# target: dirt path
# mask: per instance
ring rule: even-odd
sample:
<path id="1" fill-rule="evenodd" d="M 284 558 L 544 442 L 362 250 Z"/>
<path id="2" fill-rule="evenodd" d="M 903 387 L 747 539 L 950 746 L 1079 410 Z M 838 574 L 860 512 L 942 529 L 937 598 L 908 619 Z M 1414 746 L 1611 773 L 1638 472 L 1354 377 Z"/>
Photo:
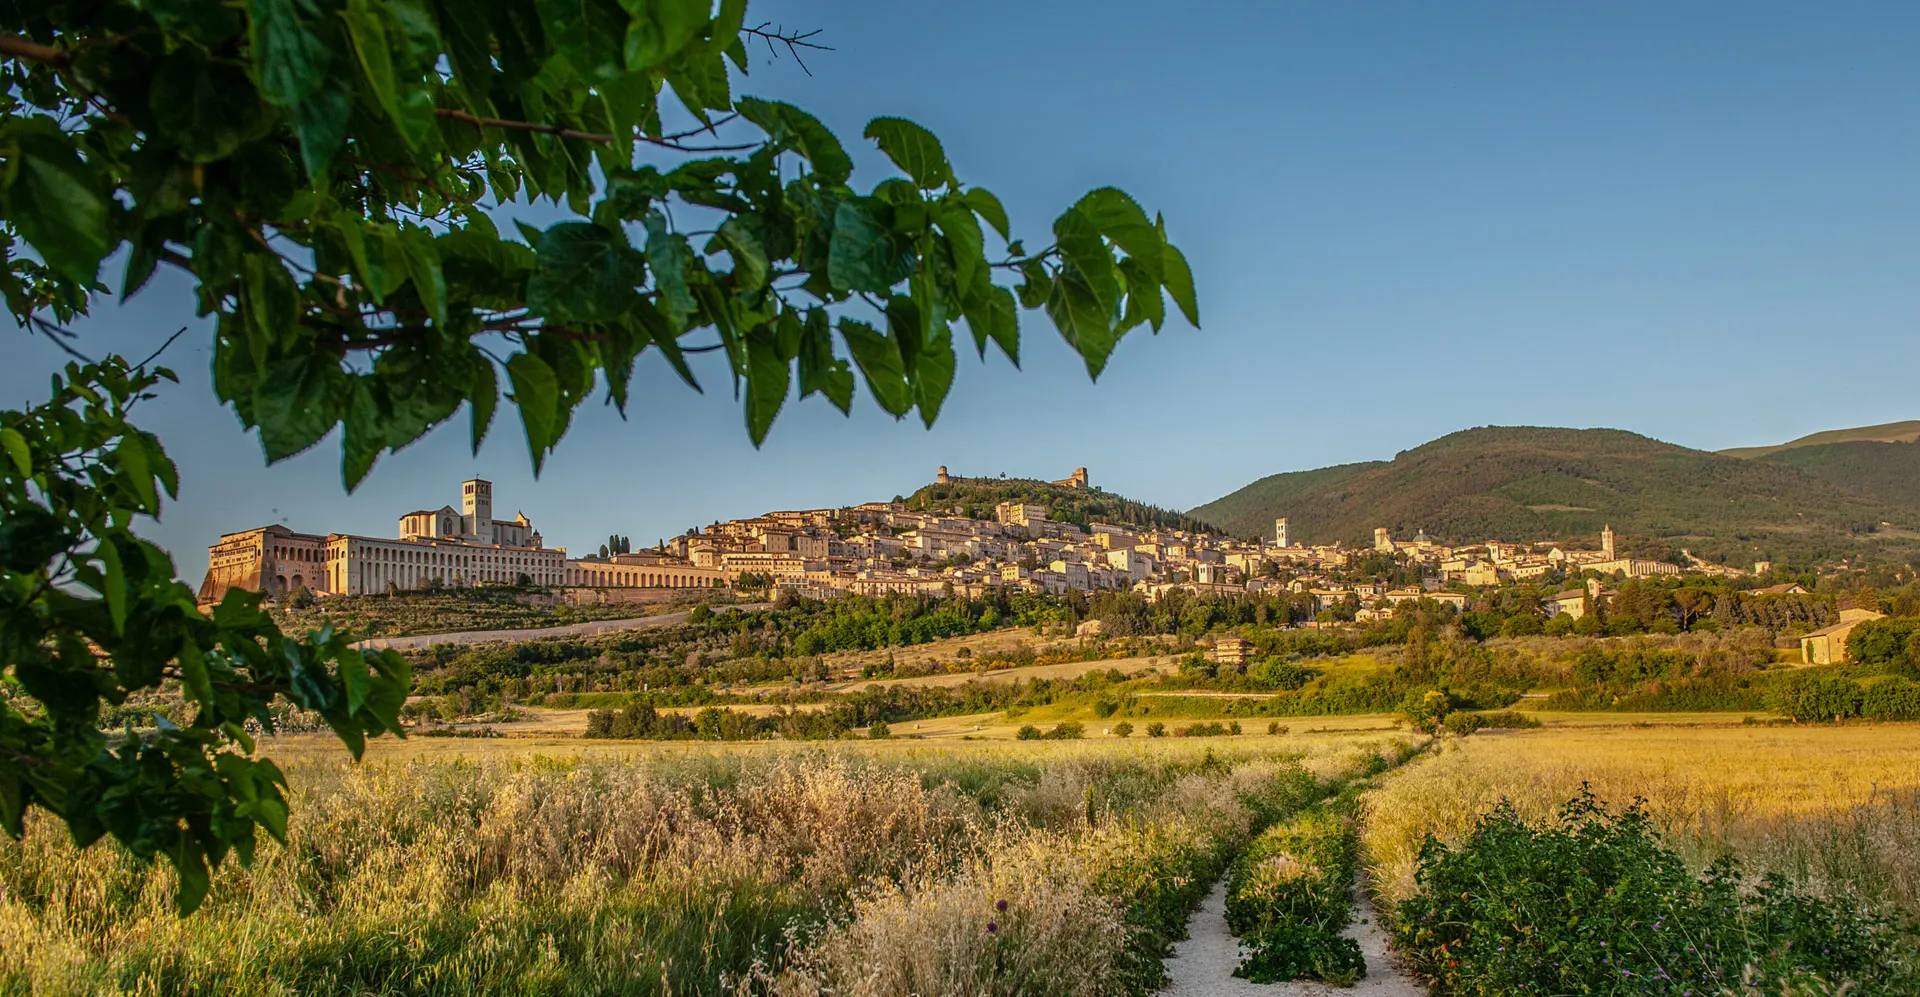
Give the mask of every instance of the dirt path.
<path id="1" fill-rule="evenodd" d="M 642 617 L 591 621 L 554 627 L 455 632 L 398 637 L 372 638 L 358 642 L 355 646 L 376 649 L 416 649 L 447 643 L 476 643 L 494 641 L 521 641 L 549 637 L 590 635 L 624 630 L 652 628 L 684 622 L 690 614 L 690 610 Z M 768 608 L 771 603 L 757 603 L 714 608 L 714 612 L 749 611 Z"/>
<path id="2" fill-rule="evenodd" d="M 1363 997 L 1427 997 L 1427 989 L 1400 969 L 1383 930 L 1373 922 L 1372 909 L 1358 883 L 1355 889 L 1355 908 L 1358 918 L 1342 933 L 1359 942 L 1368 974 L 1349 989 L 1311 982 L 1256 984 L 1232 975 L 1240 959 L 1239 940 L 1230 933 L 1225 920 L 1225 880 L 1216 884 L 1189 923 L 1189 938 L 1177 944 L 1174 956 L 1166 963 L 1171 983 L 1162 993 L 1171 997 L 1234 997 L 1240 995 L 1267 997 L 1334 997 L 1348 994 Z"/>

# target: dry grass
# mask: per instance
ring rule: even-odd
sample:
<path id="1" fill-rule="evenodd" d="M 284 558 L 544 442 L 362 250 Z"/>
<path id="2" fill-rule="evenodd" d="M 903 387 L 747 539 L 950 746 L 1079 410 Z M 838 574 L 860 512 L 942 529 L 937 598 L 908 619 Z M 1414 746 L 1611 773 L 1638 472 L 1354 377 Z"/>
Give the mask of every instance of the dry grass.
<path id="1" fill-rule="evenodd" d="M 1388 900 L 1410 895 L 1419 845 L 1428 832 L 1451 842 L 1503 797 L 1511 800 L 1525 817 L 1549 816 L 1587 782 L 1601 800 L 1623 805 L 1641 797 L 1660 828 L 1688 859 L 1703 864 L 1725 855 L 1737 856 L 1750 871 L 1779 871 L 1823 893 L 1886 902 L 1920 915 L 1920 724 L 1875 726 L 1598 729 L 1567 727 L 1487 733 L 1447 743 L 1435 758 L 1388 776 L 1367 798 L 1366 844 L 1378 886 Z"/>
<path id="2" fill-rule="evenodd" d="M 223 867 L 204 909 L 184 921 L 171 914 L 172 876 L 163 866 L 142 866 L 109 843 L 78 851 L 52 820 L 35 819 L 23 842 L 0 842 L 0 994 L 727 993 L 743 988 L 793 993 L 1111 993 L 1128 876 L 1179 875 L 1161 856 L 1244 832 L 1250 818 L 1244 793 L 1299 767 L 1329 778 L 1387 746 L 1385 737 L 1335 734 L 1296 738 L 1023 743 L 855 742 L 809 745 L 423 739 L 376 745 L 365 765 L 348 765 L 324 739 L 281 739 L 268 749 L 285 764 L 297 794 L 288 845 L 265 845 L 253 868 Z"/>

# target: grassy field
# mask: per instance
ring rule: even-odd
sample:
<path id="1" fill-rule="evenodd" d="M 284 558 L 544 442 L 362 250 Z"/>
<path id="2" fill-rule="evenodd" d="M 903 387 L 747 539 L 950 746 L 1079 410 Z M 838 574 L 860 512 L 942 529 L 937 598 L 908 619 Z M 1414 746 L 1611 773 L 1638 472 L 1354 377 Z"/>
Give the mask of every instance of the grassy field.
<path id="1" fill-rule="evenodd" d="M 1386 778 L 1366 799 L 1366 843 L 1378 890 L 1390 901 L 1411 895 L 1419 846 L 1428 833 L 1452 843 L 1501 800 L 1510 801 L 1524 818 L 1547 818 L 1587 785 L 1602 800 L 1622 806 L 1642 798 L 1656 828 L 1696 867 L 1723 856 L 1737 856 L 1752 872 L 1777 871 L 1823 895 L 1865 898 L 1920 916 L 1920 725 L 1596 727 L 1571 724 L 1534 730 L 1489 732 L 1447 742 L 1434 758 Z"/>
<path id="2" fill-rule="evenodd" d="M 497 994 L 1107 994 L 1148 992 L 1159 982 L 1159 960 L 1205 886 L 1257 828 L 1308 803 L 1405 737 L 1338 733 L 1296 737 L 976 744 L 906 740 L 800 745 L 443 739 L 377 742 L 357 767 L 322 737 L 273 740 L 297 794 L 287 846 L 265 845 L 251 870 L 225 865 L 203 910 L 184 920 L 170 913 L 171 875 L 163 866 L 142 866 L 108 843 L 77 851 L 52 820 L 34 819 L 24 842 L 0 842 L 0 993 Z"/>

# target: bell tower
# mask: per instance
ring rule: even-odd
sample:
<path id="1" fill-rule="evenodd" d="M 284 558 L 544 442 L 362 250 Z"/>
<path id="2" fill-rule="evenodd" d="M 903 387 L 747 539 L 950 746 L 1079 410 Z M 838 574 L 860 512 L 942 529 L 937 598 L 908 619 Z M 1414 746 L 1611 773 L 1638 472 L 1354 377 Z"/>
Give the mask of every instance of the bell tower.
<path id="1" fill-rule="evenodd" d="M 1615 535 L 1609 524 L 1603 527 L 1601 535 L 1601 548 L 1606 558 L 1610 560 L 1616 557 Z"/>
<path id="2" fill-rule="evenodd" d="M 494 543 L 492 519 L 491 482 L 484 479 L 474 478 L 462 483 L 462 524 L 464 533 L 480 543 Z"/>

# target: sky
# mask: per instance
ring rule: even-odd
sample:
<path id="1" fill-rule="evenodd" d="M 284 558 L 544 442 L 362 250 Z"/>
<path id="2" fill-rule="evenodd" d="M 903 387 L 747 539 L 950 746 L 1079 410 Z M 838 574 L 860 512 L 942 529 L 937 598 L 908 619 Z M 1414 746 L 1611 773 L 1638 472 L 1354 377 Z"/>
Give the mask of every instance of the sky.
<path id="1" fill-rule="evenodd" d="M 82 350 L 142 357 L 180 326 L 189 330 L 164 357 L 183 379 L 140 412 L 182 467 L 183 493 L 146 532 L 173 552 L 182 577 L 196 583 L 218 534 L 280 522 L 301 531 L 391 536 L 401 513 L 459 502 L 458 482 L 475 474 L 494 480 L 496 516 L 525 511 L 550 545 L 591 552 L 612 532 L 643 546 L 701 524 L 778 509 L 850 504 L 911 493 L 945 464 L 956 474 L 1059 478 L 1084 465 L 1099 487 L 1172 508 L 1191 508 L 1271 473 L 1382 458 L 1460 428 L 1518 424 L 1622 428 L 1705 450 L 1777 442 L 1818 430 L 1918 418 L 1920 283 L 1920 63 L 1910 58 L 1920 7 L 1910 3 L 1150 3 L 1125 0 L 945 4 L 838 0 L 827 4 L 755 2 L 748 18 L 823 30 L 806 72 L 761 50 L 735 92 L 787 99 L 819 115 L 856 155 L 856 185 L 878 183 L 890 168 L 858 134 L 873 115 L 911 117 L 939 134 L 960 178 L 998 193 L 1018 230 L 1043 243 L 1052 218 L 1090 187 L 1116 185 L 1159 213 L 1195 271 L 1203 325 L 1129 334 L 1096 385 L 1039 312 L 1023 313 L 1023 369 L 968 354 L 935 428 L 886 416 L 863 391 L 848 418 L 819 398 L 789 403 L 762 449 L 752 447 L 722 367 L 697 367 L 709 390 L 693 394 L 653 354 L 641 362 L 626 419 L 591 401 L 536 481 L 516 418 L 501 418 L 475 457 L 464 413 L 377 468 L 352 496 L 341 485 L 337 436 L 274 467 L 209 388 L 210 325 L 194 318 L 189 283 L 166 274 L 126 303 L 102 297 L 79 329 Z M 0 402 L 31 404 L 66 358 L 45 341 L 18 332 L 0 370 Z"/>

